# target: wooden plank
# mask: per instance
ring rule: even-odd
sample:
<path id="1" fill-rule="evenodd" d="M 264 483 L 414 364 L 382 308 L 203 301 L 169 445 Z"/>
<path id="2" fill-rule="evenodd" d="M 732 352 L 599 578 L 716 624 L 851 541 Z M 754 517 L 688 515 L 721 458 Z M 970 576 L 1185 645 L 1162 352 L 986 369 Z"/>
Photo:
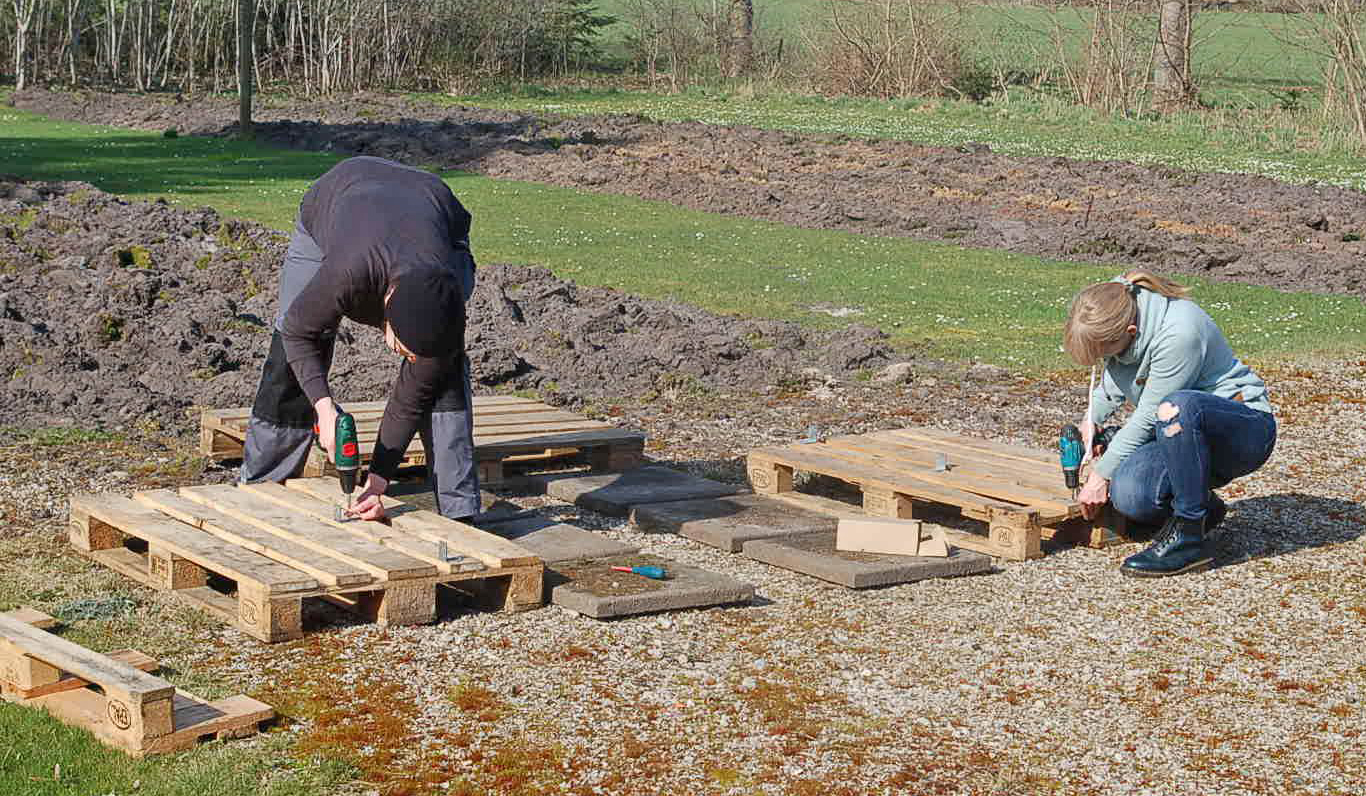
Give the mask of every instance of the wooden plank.
<path id="1" fill-rule="evenodd" d="M 227 731 L 255 726 L 274 717 L 275 712 L 271 706 L 244 695 L 237 695 L 207 703 L 189 692 L 179 691 L 176 696 L 174 719 L 174 731 L 169 735 L 155 740 L 148 748 L 149 752 L 175 751 L 190 746 L 206 735 L 217 735 Z"/>
<path id="2" fill-rule="evenodd" d="M 0 636 L 26 654 L 59 669 L 99 685 L 107 695 L 121 697 L 135 706 L 171 697 L 175 688 L 168 682 L 55 635 L 0 614 Z"/>
<path id="3" fill-rule="evenodd" d="M 222 540 L 123 496 L 110 494 L 97 495 L 79 495 L 71 497 L 71 512 L 93 518 L 143 540 L 155 547 L 161 547 L 208 570 L 245 584 L 254 584 L 266 593 L 284 593 L 318 588 L 317 582 L 299 571 Z"/>
<path id="4" fill-rule="evenodd" d="M 0 614 L 40 629 L 48 629 L 56 625 L 57 621 L 54 617 L 27 606 L 20 607 Z"/>
<path id="5" fill-rule="evenodd" d="M 325 554 L 359 567 L 382 580 L 397 580 L 436 575 L 436 568 L 377 542 L 271 502 L 246 490 L 229 485 L 181 487 L 180 494 L 189 499 Z"/>
<path id="6" fill-rule="evenodd" d="M 270 482 L 242 486 L 241 488 L 272 502 L 348 532 L 361 533 L 384 545 L 432 565 L 441 573 L 450 574 L 454 568 L 450 560 L 439 558 L 437 545 L 432 541 L 417 538 L 389 525 L 352 518 L 342 521 L 336 520 L 334 514 L 339 503 L 345 501 L 328 502 L 275 483 Z"/>
<path id="7" fill-rule="evenodd" d="M 215 536 L 310 575 L 320 583 L 329 586 L 351 586 L 372 582 L 373 576 L 361 568 L 319 552 L 312 548 L 274 534 L 184 497 L 169 489 L 135 493 L 134 499 Z"/>
<path id="8" fill-rule="evenodd" d="M 613 428 L 550 434 L 511 439 L 501 439 L 496 434 L 482 439 L 475 429 L 476 456 L 483 458 L 512 454 L 540 452 L 550 448 L 563 447 L 585 447 L 618 443 L 625 444 L 644 445 L 644 434 Z"/>
<path id="9" fill-rule="evenodd" d="M 890 431 L 889 433 L 903 438 L 940 446 L 955 447 L 963 451 L 986 452 L 998 456 L 1036 465 L 1058 466 L 1058 457 L 1045 451 L 1020 446 L 1001 444 L 926 427 L 908 427 Z"/>
<path id="10" fill-rule="evenodd" d="M 989 452 L 961 449 L 949 451 L 943 446 L 931 442 L 911 440 L 899 435 L 894 431 L 880 431 L 860 436 L 880 444 L 893 446 L 914 460 L 934 463 L 938 454 L 947 454 L 951 472 L 966 465 L 968 470 L 1040 489 L 1057 497 L 1070 498 L 1070 493 L 1063 485 L 1060 468 L 1056 461 L 1049 465 L 1022 462 L 1017 459 L 998 456 Z"/>
<path id="11" fill-rule="evenodd" d="M 91 685 L 90 681 L 74 675 L 67 674 L 56 682 L 31 689 L 22 689 L 17 691 L 18 696 L 25 699 L 78 689 Z M 159 661 L 137 650 L 125 649 L 103 653 L 112 660 L 125 664 L 140 671 L 150 673 L 159 668 Z"/>
<path id="12" fill-rule="evenodd" d="M 537 400 L 513 396 L 474 396 L 474 415 L 477 423 L 480 418 L 519 413 L 553 411 L 553 407 Z M 251 407 L 234 407 L 222 409 L 206 409 L 201 412 L 201 426 L 229 433 L 244 434 L 247 421 L 250 417 Z M 383 400 L 370 402 L 343 402 L 342 406 L 358 420 L 382 417 L 386 404 Z"/>
<path id="13" fill-rule="evenodd" d="M 1067 514 L 1075 510 L 1079 514 L 1080 508 L 1071 503 L 1069 494 L 1057 489 L 1051 491 L 997 476 L 990 472 L 963 462 L 955 465 L 951 459 L 949 471 L 941 472 L 934 470 L 934 452 L 927 452 L 917 456 L 908 449 L 903 449 L 861 436 L 829 438 L 824 444 L 813 446 L 822 452 L 840 456 L 851 461 L 865 460 L 910 475 L 919 480 L 978 494 L 987 497 L 1047 509 L 1055 513 Z M 851 457 L 834 451 L 847 451 Z M 1057 481 L 1061 483 L 1060 470 Z"/>
<path id="14" fill-rule="evenodd" d="M 540 558 L 522 546 L 491 533 L 444 517 L 433 512 L 416 510 L 399 500 L 385 496 L 382 500 L 393 527 L 432 541 L 446 541 L 450 551 L 472 557 L 493 568 L 500 568 L 542 563 Z M 292 479 L 286 482 L 287 487 L 330 503 L 343 497 L 336 478 L 315 478 L 311 479 Z"/>
<path id="15" fill-rule="evenodd" d="M 962 507 L 986 515 L 995 510 L 1019 509 L 1019 507 L 992 500 L 973 493 L 942 486 L 910 477 L 898 472 L 840 457 L 838 449 L 825 452 L 807 449 L 821 446 L 804 446 L 800 448 L 762 448 L 750 453 L 751 460 L 770 460 L 796 469 L 820 473 L 865 486 L 872 486 L 908 496 Z"/>

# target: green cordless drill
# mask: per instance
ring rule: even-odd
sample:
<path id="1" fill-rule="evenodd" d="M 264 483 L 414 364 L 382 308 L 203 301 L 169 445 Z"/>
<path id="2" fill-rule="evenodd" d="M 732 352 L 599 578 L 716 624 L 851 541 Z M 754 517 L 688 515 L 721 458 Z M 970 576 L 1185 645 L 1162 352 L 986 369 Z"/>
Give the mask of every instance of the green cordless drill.
<path id="1" fill-rule="evenodd" d="M 355 417 L 339 408 L 335 426 L 334 451 L 335 465 L 342 490 L 347 495 L 347 511 L 350 511 L 360 465 L 360 452 Z M 316 435 L 320 434 L 320 428 L 316 424 L 314 430 Z"/>

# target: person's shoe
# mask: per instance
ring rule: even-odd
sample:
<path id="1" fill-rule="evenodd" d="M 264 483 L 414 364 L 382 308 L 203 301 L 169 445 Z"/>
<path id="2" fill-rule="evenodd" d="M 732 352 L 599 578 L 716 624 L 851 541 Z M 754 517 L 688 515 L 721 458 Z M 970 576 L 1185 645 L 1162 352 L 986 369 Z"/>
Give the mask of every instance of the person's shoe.
<path id="1" fill-rule="evenodd" d="M 1212 565 L 1212 558 L 1206 547 L 1204 537 L 1204 521 L 1194 521 L 1174 516 L 1167 520 L 1157 538 L 1147 549 L 1126 559 L 1120 567 L 1121 574 L 1132 577 L 1155 578 L 1204 571 Z"/>

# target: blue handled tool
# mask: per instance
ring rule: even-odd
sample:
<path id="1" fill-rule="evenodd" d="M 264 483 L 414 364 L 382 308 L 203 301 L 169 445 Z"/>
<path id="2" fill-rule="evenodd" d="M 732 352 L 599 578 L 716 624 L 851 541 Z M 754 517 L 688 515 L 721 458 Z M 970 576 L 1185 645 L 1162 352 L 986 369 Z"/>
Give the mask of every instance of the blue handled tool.
<path id="1" fill-rule="evenodd" d="M 1085 453 L 1082 436 L 1076 425 L 1068 424 L 1063 427 L 1059 440 L 1059 453 L 1066 487 L 1071 490 L 1073 499 L 1075 499 L 1079 488 L 1079 471 Z"/>
<path id="2" fill-rule="evenodd" d="M 657 566 L 612 566 L 611 569 L 617 571 L 628 572 L 652 579 L 664 579 L 666 575 L 664 568 Z"/>

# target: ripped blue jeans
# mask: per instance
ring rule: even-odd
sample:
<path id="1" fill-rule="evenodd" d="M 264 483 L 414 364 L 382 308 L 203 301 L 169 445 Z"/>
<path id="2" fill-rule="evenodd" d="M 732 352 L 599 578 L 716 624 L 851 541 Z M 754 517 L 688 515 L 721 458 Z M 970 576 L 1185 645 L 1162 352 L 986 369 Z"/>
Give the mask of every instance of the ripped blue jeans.
<path id="1" fill-rule="evenodd" d="M 1235 401 L 1192 389 L 1174 392 L 1159 404 L 1155 439 L 1140 446 L 1118 466 L 1110 485 L 1110 501 L 1115 510 L 1138 523 L 1162 524 L 1170 515 L 1192 520 L 1203 520 L 1212 490 L 1260 468 L 1269 458 L 1275 446 L 1277 427 L 1274 416 Z"/>

